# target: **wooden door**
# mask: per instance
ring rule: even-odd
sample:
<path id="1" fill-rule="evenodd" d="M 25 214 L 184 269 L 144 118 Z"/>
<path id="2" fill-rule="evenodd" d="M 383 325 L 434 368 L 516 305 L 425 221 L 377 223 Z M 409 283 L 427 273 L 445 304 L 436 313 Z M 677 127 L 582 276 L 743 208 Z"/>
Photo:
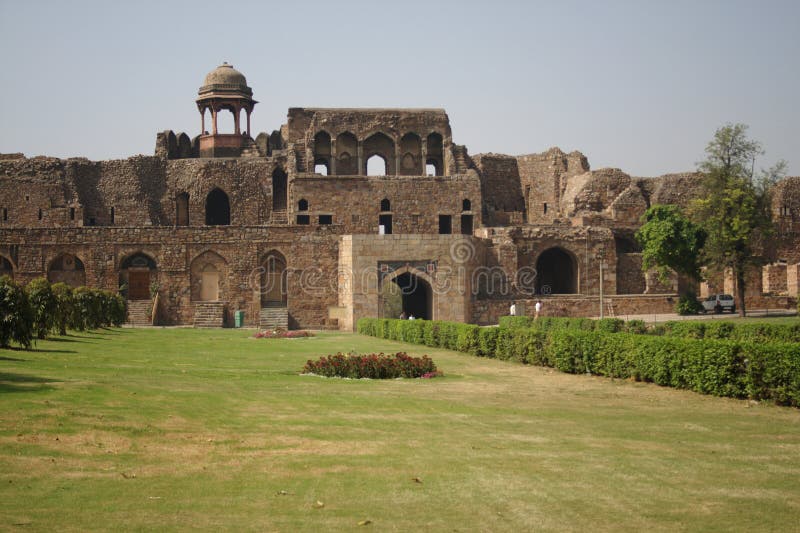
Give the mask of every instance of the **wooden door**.
<path id="1" fill-rule="evenodd" d="M 149 270 L 140 271 L 132 270 L 128 272 L 128 299 L 133 300 L 145 300 L 150 298 L 150 274 Z"/>

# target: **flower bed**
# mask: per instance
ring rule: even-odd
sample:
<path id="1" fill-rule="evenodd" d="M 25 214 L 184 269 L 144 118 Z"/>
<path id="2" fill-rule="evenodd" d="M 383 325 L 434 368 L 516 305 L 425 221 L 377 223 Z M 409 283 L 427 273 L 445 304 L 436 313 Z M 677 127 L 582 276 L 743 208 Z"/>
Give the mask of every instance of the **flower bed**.
<path id="1" fill-rule="evenodd" d="M 292 330 L 275 329 L 271 330 L 263 330 L 258 332 L 253 336 L 256 338 L 266 338 L 270 339 L 277 338 L 300 338 L 311 337 L 315 336 L 311 332 L 303 330 Z"/>
<path id="2" fill-rule="evenodd" d="M 395 354 L 374 353 L 365 355 L 340 353 L 323 357 L 316 361 L 308 360 L 302 370 L 302 374 L 313 374 L 328 377 L 385 379 L 401 378 L 431 378 L 443 375 L 437 369 L 433 361 L 426 355 L 422 357 L 412 357 L 403 351 Z"/>

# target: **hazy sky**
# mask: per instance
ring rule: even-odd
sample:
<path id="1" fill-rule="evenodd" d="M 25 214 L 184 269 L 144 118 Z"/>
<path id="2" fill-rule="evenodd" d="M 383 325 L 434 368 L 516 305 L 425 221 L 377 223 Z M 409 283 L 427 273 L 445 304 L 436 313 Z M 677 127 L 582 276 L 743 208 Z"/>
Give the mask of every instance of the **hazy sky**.
<path id="1" fill-rule="evenodd" d="M 153 2 L 0 0 L 0 47 L 6 60 L 0 74 L 0 152 L 106 159 L 153 153 L 157 130 L 185 131 L 192 137 L 200 133 L 200 117 L 193 100 L 206 74 L 225 60 L 244 73 L 259 103 L 253 113 L 253 132 L 272 131 L 285 122 L 288 107 L 444 107 L 450 116 L 454 142 L 467 145 L 470 153 L 493 152 L 516 154 L 541 152 L 552 146 L 584 152 L 593 169 L 611 166 L 642 177 L 694 169 L 715 129 L 729 121 L 749 124 L 751 137 L 762 142 L 767 154 L 756 164 L 764 167 L 786 158 L 791 176 L 800 173 L 800 0 L 773 1 L 546 1 L 315 1 Z"/>

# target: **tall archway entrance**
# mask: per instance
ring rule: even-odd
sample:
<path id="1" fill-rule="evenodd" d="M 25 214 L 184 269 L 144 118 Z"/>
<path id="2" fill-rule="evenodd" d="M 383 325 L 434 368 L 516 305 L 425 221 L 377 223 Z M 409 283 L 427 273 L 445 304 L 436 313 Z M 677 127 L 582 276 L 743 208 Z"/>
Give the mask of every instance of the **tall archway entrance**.
<path id="1" fill-rule="evenodd" d="M 575 294 L 577 290 L 577 264 L 573 256 L 564 250 L 556 247 L 546 250 L 539 255 L 536 264 L 536 290 L 538 294 Z"/>
<path id="2" fill-rule="evenodd" d="M 156 280 L 157 265 L 154 259 L 143 253 L 136 253 L 125 258 L 120 265 L 119 284 L 127 287 L 127 300 L 149 300 L 151 297 L 150 287 Z"/>
<path id="3" fill-rule="evenodd" d="M 412 316 L 418 319 L 424 319 L 429 320 L 433 318 L 432 305 L 432 290 L 428 282 L 419 276 L 406 271 L 391 280 L 399 289 L 402 312 L 408 317 Z"/>
<path id="4" fill-rule="evenodd" d="M 283 255 L 276 251 L 272 251 L 266 255 L 262 263 L 261 286 L 261 307 L 269 307 L 286 306 L 287 302 L 287 268 L 286 261 Z"/>

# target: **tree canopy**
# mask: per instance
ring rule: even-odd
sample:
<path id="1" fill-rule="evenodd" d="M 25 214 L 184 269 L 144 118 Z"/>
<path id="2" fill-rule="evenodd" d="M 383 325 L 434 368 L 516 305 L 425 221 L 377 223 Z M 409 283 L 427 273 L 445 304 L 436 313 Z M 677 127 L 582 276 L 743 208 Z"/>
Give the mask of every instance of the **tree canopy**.
<path id="1" fill-rule="evenodd" d="M 647 210 L 642 219 L 643 224 L 636 234 L 636 239 L 642 246 L 643 270 L 656 268 L 662 281 L 666 280 L 671 269 L 698 281 L 701 276 L 701 251 L 706 239 L 705 232 L 685 216 L 677 205 L 654 205 Z"/>

